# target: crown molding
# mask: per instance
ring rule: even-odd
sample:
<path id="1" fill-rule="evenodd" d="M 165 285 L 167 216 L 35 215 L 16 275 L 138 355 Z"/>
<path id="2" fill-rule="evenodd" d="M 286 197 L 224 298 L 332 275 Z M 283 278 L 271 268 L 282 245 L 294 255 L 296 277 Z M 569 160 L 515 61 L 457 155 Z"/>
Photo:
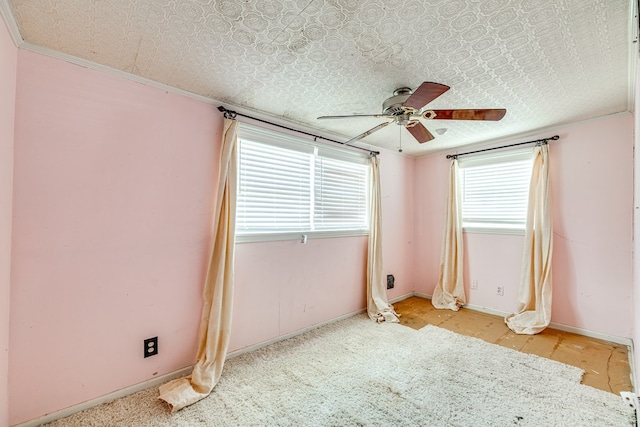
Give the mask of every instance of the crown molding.
<path id="1" fill-rule="evenodd" d="M 79 66 L 113 75 L 159 89 L 163 91 L 177 94 L 205 103 L 217 105 L 221 104 L 220 101 L 180 89 L 130 73 L 75 56 L 48 48 L 31 44 L 32 43 L 24 42 L 19 47 L 24 50 L 58 59 Z"/>
<path id="2" fill-rule="evenodd" d="M 453 147 L 445 148 L 415 156 L 416 159 L 434 156 L 440 156 L 444 154 L 458 154 L 458 151 L 462 150 L 466 151 L 471 150 L 487 148 L 500 144 L 516 142 L 527 139 L 533 139 L 544 138 L 543 133 L 557 133 L 564 132 L 568 127 L 586 124 L 606 119 L 633 115 L 632 112 L 626 110 L 610 114 L 581 120 L 564 122 L 539 128 L 529 130 L 518 134 L 508 135 L 497 138 L 480 141 L 459 147 Z"/>
<path id="3" fill-rule="evenodd" d="M 11 8 L 7 0 L 0 0 L 0 13 L 14 42 L 17 47 L 22 47 L 24 40 L 19 30 L 19 28 L 15 19 Z"/>
<path id="4" fill-rule="evenodd" d="M 167 92 L 180 95 L 194 100 L 213 105 L 221 105 L 229 109 L 283 126 L 292 126 L 334 139 L 349 139 L 349 137 L 338 133 L 318 129 L 307 123 L 298 122 L 286 117 L 276 116 L 244 106 L 236 105 L 193 93 L 127 72 L 107 66 L 85 59 L 26 42 L 21 34 L 8 0 L 0 0 L 0 13 L 16 46 L 20 49 L 44 55 L 86 68 L 110 74 Z M 627 106 L 625 111 L 585 120 L 596 120 L 602 117 L 610 117 L 618 114 L 633 113 L 635 109 L 638 66 L 640 59 L 639 0 L 627 0 L 629 4 L 628 35 L 630 42 L 628 52 L 628 63 Z M 465 145 L 464 148 L 485 146 L 506 141 L 510 141 L 547 131 L 584 122 L 584 121 L 561 123 L 538 129 L 533 129 L 517 134 L 494 138 Z M 440 148 L 418 153 L 398 153 L 394 149 L 375 145 L 362 141 L 360 145 L 367 149 L 380 150 L 404 157 L 418 158 L 441 154 L 456 149 L 455 147 Z"/>
<path id="5" fill-rule="evenodd" d="M 635 111 L 637 75 L 637 69 L 640 51 L 640 26 L 638 14 L 639 14 L 639 0 L 629 0 L 629 24 L 628 33 L 629 41 L 628 64 L 628 81 L 627 90 L 628 88 L 627 99 L 628 104 L 627 107 L 628 111 L 633 112 Z"/>
<path id="6" fill-rule="evenodd" d="M 350 139 L 347 137 L 331 132 L 323 131 L 302 123 L 285 118 L 273 115 L 246 107 L 220 101 L 216 99 L 200 95 L 171 86 L 143 77 L 85 59 L 48 48 L 22 41 L 18 47 L 23 50 L 43 55 L 60 60 L 89 69 L 99 71 L 142 84 L 167 92 L 183 96 L 194 100 L 213 105 L 224 107 L 242 114 L 252 116 L 258 119 L 268 121 L 278 125 L 294 127 L 333 139 Z M 362 144 L 368 149 L 378 149 L 380 148 L 369 144 Z M 0 4 L 6 1 L 7 0 L 0 0 Z"/>

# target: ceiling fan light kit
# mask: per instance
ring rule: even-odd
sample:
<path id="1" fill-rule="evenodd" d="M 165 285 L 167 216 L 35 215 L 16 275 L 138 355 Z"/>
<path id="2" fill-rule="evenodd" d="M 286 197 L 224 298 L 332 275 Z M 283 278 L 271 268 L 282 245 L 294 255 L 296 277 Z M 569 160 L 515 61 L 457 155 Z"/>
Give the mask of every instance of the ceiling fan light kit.
<path id="1" fill-rule="evenodd" d="M 387 118 L 389 121 L 378 125 L 349 140 L 345 144 L 353 143 L 366 137 L 392 123 L 405 127 L 414 138 L 420 143 L 424 143 L 434 139 L 434 135 L 423 125 L 420 119 L 431 120 L 470 120 L 497 121 L 503 118 L 506 113 L 506 109 L 460 109 L 438 110 L 424 110 L 425 106 L 449 90 L 449 86 L 432 82 L 424 82 L 414 91 L 407 87 L 402 87 L 395 90 L 392 97 L 385 100 L 382 105 L 382 114 L 361 114 L 334 116 L 322 116 L 317 119 L 335 119 L 361 117 Z M 448 129 L 441 128 L 435 131 L 442 136 Z"/>

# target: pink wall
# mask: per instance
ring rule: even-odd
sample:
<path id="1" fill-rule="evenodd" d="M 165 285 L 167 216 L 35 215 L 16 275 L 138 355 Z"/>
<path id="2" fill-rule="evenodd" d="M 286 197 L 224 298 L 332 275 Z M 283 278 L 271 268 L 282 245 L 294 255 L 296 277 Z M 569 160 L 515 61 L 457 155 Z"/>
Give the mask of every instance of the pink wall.
<path id="1" fill-rule="evenodd" d="M 442 234 L 444 223 L 444 213 L 447 191 L 450 161 L 446 159 L 444 155 L 439 154 L 418 158 L 415 162 L 415 184 L 414 188 L 415 212 L 414 224 L 415 230 L 415 273 L 416 281 L 415 292 L 431 296 L 438 279 Z"/>
<path id="2" fill-rule="evenodd" d="M 189 365 L 193 360 L 201 304 L 200 295 L 208 251 L 221 119 L 215 107 L 123 79 L 25 51 L 18 52 L 14 176 L 9 392 L 12 424 L 32 419 Z M 632 312 L 631 294 L 632 118 L 622 115 L 563 128 L 552 150 L 556 230 L 554 322 L 620 336 L 630 336 Z M 263 342 L 365 307 L 366 237 L 310 240 L 306 246 L 296 241 L 237 244 L 235 308 L 231 350 Z M 429 295 L 437 278 L 448 161 L 441 155 L 415 160 L 384 151 L 381 156 L 385 273 L 396 275 L 396 289 L 389 292 L 390 299 L 416 290 Z M 514 309 L 522 237 L 514 236 L 466 235 L 466 278 L 477 278 L 481 287 L 470 295 L 470 303 L 505 311 Z M 145 360 L 140 356 L 143 338 L 159 335 L 161 355 Z M 505 297 L 491 295 L 496 283 L 505 283 Z M 1 150 L 12 140 L 3 136 Z"/>
<path id="3" fill-rule="evenodd" d="M 305 245 L 297 241 L 282 241 L 251 243 L 240 243 L 236 245 L 234 309 L 230 347 L 231 351 L 278 337 L 363 308 L 366 303 L 366 278 L 367 236 L 345 238 L 311 239 Z"/>
<path id="4" fill-rule="evenodd" d="M 464 233 L 464 282 L 468 303 L 480 307 L 504 311 L 513 310 L 513 302 L 517 297 L 517 283 L 519 279 L 523 237 L 514 235 L 478 234 Z M 416 159 L 416 232 L 418 240 L 417 247 L 417 281 L 416 292 L 427 295 L 432 295 L 439 273 L 441 242 L 450 163 L 443 154 L 439 154 Z M 496 286 L 505 287 L 505 296 L 495 297 Z M 471 280 L 477 280 L 478 290 L 470 289 Z"/>
<path id="5" fill-rule="evenodd" d="M 393 274 L 395 278 L 395 288 L 388 291 L 388 298 L 392 299 L 413 292 L 416 286 L 415 265 L 415 237 L 414 233 L 415 205 L 414 195 L 415 159 L 398 155 L 390 151 L 382 151 L 379 158 L 381 182 L 382 216 L 383 268 L 384 275 Z"/>
<path id="6" fill-rule="evenodd" d="M 32 419 L 180 368 L 193 363 L 201 302 L 200 297 L 208 250 L 221 119 L 215 107 L 143 85 L 30 52 L 18 52 L 15 157 L 13 277 L 11 297 L 10 420 L 12 424 Z M 143 360 L 143 339 L 158 335 L 160 355 Z"/>
<path id="7" fill-rule="evenodd" d="M 13 250 L 0 258 L 12 268 L 9 372 L 10 423 L 20 423 L 173 371 L 192 363 L 201 304 L 200 297 L 209 244 L 221 119 L 214 106 L 22 50 L 17 55 L 17 82 L 13 210 Z M 632 303 L 631 298 L 632 173 L 633 121 L 627 114 L 561 128 L 561 140 L 552 144 L 552 181 L 555 203 L 554 322 L 618 336 L 631 336 Z M 231 351 L 264 342 L 365 307 L 366 237 L 310 240 L 306 245 L 294 241 L 237 244 L 236 283 Z M 385 274 L 396 275 L 396 288 L 389 292 L 390 299 L 414 291 L 431 295 L 438 273 L 444 201 L 449 163 L 442 154 L 416 160 L 385 151 L 381 156 Z M 480 289 L 468 292 L 470 304 L 505 311 L 515 309 L 523 237 L 467 233 L 465 237 L 467 289 L 471 280 L 478 280 Z M 11 73 L 17 50 L 0 37 L 1 73 Z M 161 355 L 145 360 L 140 356 L 143 338 L 159 335 Z M 0 198 L 5 224 L 11 224 L 11 187 Z M 12 123 L 13 103 L 0 103 L 0 119 Z M 13 135 L 0 134 L 0 150 L 12 150 Z M 9 295 L 9 279 L 0 277 L 0 292 Z M 505 286 L 505 295 L 499 298 L 493 291 L 498 284 Z M 0 166 L 0 172 L 11 177 L 11 165 Z"/>
<path id="8" fill-rule="evenodd" d="M 633 117 L 628 114 L 599 120 L 563 129 L 560 133 L 561 139 L 551 152 L 558 160 L 552 164 L 554 202 L 554 284 L 561 292 L 556 293 L 552 321 L 623 337 L 631 337 L 633 313 L 632 298 L 633 176 Z"/>
<path id="9" fill-rule="evenodd" d="M 526 139 L 535 139 L 557 133 L 562 138 L 550 144 L 552 193 L 554 200 L 554 257 L 553 268 L 554 290 L 552 321 L 558 323 L 597 332 L 623 337 L 632 337 L 632 208 L 633 186 L 633 120 L 631 115 L 618 115 L 564 127 L 558 131 L 533 136 Z M 468 302 L 474 305 L 509 312 L 515 309 L 523 238 L 516 236 L 465 233 L 465 273 Z M 416 211 L 417 235 L 424 241 L 417 252 L 424 263 L 416 274 L 419 282 L 415 291 L 431 295 L 438 275 L 439 252 L 448 164 L 443 155 L 418 158 L 416 167 L 418 204 Z M 494 291 L 497 285 L 505 285 L 505 296 L 497 296 Z M 469 290 L 471 280 L 478 280 L 478 290 Z"/>
<path id="10" fill-rule="evenodd" d="M 367 237 L 321 239 L 309 239 L 306 245 L 296 241 L 285 241 L 250 243 L 240 243 L 236 245 L 236 258 L 234 312 L 230 351 L 276 338 L 333 318 L 362 309 L 366 304 L 366 286 Z M 383 244 L 384 274 L 395 274 L 396 287 L 388 292 L 389 299 L 412 292 L 414 286 L 412 241 L 413 207 L 412 193 L 413 183 L 413 159 L 399 156 L 391 152 L 383 152 L 380 157 L 381 193 L 383 204 Z"/>
<path id="11" fill-rule="evenodd" d="M 465 289 L 469 304 L 501 311 L 512 311 L 515 307 L 514 301 L 517 301 L 518 293 L 518 285 L 520 278 L 520 268 L 522 261 L 522 253 L 524 237 L 520 235 L 502 235 L 465 233 L 465 272 L 464 276 Z M 497 296 L 497 286 L 504 288 L 504 296 Z M 472 280 L 478 282 L 477 289 L 471 289 Z"/>
<path id="12" fill-rule="evenodd" d="M 8 386 L 7 382 L 9 357 L 9 334 L 11 250 L 13 171 L 14 124 L 17 56 L 17 49 L 7 30 L 4 21 L 0 18 L 0 426 L 8 425 Z"/>
<path id="13" fill-rule="evenodd" d="M 184 367 L 193 362 L 201 304 L 201 290 L 209 248 L 221 118 L 215 107 L 123 79 L 22 50 L 18 53 L 15 152 L 13 279 L 11 299 L 10 422 L 15 425 Z M 366 236 L 334 239 L 310 239 L 306 246 L 294 241 L 238 244 L 231 351 L 262 342 L 365 308 Z M 386 269 L 397 276 L 396 296 L 413 290 L 411 234 L 413 219 L 411 193 L 414 160 L 384 152 L 381 162 Z M 158 335 L 160 355 L 142 359 L 142 339 Z"/>

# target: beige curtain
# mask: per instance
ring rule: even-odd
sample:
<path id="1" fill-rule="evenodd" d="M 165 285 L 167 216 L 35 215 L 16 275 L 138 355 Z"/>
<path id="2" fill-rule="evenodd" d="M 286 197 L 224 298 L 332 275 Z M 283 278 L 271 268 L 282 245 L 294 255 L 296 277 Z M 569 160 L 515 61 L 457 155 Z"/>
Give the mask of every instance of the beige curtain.
<path id="1" fill-rule="evenodd" d="M 432 296 L 432 305 L 436 308 L 456 311 L 462 306 L 466 304 L 466 299 L 463 280 L 463 243 L 460 196 L 458 177 L 458 161 L 454 158 L 451 163 L 449 174 L 449 183 L 447 199 L 445 225 L 442 242 L 439 278 Z"/>
<path id="2" fill-rule="evenodd" d="M 527 219 L 525 233 L 525 241 L 517 313 L 509 315 L 505 318 L 505 322 L 511 330 L 518 334 L 538 334 L 550 324 L 552 303 L 552 279 L 551 268 L 553 241 L 553 235 L 551 201 L 549 183 L 549 163 L 548 146 L 545 144 L 534 148 L 532 176 L 529 193 Z"/>
<path id="3" fill-rule="evenodd" d="M 233 289 L 233 274 L 235 239 L 235 219 L 237 184 L 237 121 L 225 118 L 216 210 L 214 226 L 214 242 L 204 287 L 203 306 L 199 334 L 199 346 L 193 371 L 189 377 L 178 379 L 161 386 L 159 398 L 170 405 L 173 413 L 204 398 L 210 393 L 220 378 L 228 347 L 231 324 Z"/>
<path id="4" fill-rule="evenodd" d="M 370 158 L 370 176 L 371 180 L 370 201 L 370 230 L 368 248 L 367 285 L 367 312 L 370 318 L 378 322 L 399 322 L 399 315 L 394 311 L 393 307 L 388 301 L 386 293 L 386 281 L 383 275 L 381 215 L 381 202 L 380 179 L 378 159 L 375 155 Z"/>

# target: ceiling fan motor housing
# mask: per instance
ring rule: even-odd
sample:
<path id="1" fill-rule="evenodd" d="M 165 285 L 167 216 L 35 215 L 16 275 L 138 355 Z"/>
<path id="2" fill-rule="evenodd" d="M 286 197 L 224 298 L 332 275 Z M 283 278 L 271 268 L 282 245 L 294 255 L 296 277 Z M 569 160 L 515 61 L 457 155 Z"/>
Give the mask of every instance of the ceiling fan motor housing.
<path id="1" fill-rule="evenodd" d="M 403 105 L 413 92 L 410 88 L 406 87 L 402 87 L 395 90 L 393 96 L 387 99 L 383 103 L 383 114 L 392 115 L 399 115 L 405 113 L 405 109 Z"/>

